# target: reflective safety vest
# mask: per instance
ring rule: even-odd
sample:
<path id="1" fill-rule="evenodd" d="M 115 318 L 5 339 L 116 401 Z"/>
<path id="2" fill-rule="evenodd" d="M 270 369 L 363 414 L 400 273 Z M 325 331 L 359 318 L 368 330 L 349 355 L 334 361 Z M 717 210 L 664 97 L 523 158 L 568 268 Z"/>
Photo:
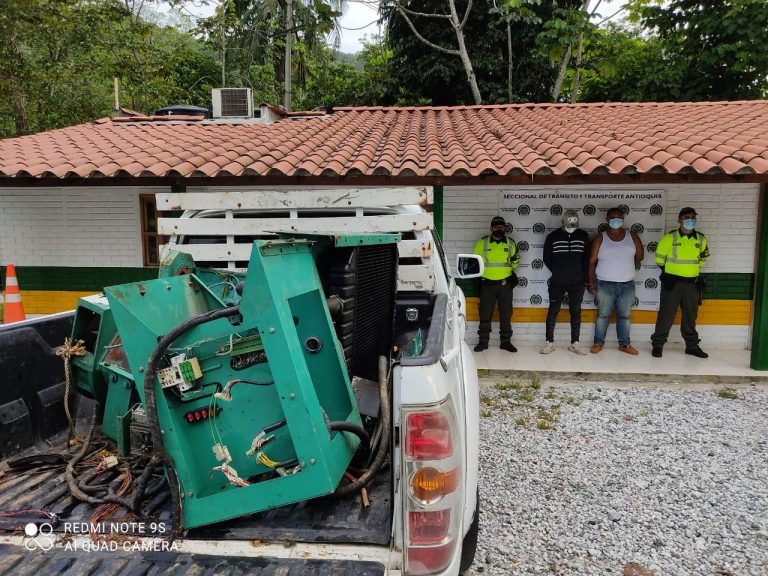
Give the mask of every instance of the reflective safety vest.
<path id="1" fill-rule="evenodd" d="M 485 236 L 476 242 L 473 253 L 482 256 L 485 264 L 485 270 L 482 277 L 489 280 L 500 280 L 509 277 L 518 266 L 520 257 L 516 244 L 511 238 L 507 237 L 505 242 L 493 242 L 489 236 Z"/>
<path id="2" fill-rule="evenodd" d="M 678 229 L 664 235 L 659 242 L 656 251 L 656 263 L 668 274 L 690 278 L 699 276 L 701 268 L 709 256 L 706 235 L 696 231 L 689 235 L 681 234 Z"/>

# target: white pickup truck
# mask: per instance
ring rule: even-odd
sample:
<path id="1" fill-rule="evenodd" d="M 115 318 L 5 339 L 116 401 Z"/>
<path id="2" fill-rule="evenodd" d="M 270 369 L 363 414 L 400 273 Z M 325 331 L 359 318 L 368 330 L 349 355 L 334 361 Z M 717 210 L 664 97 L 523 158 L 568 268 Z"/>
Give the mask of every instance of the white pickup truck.
<path id="1" fill-rule="evenodd" d="M 200 265 L 235 271 L 246 263 L 254 239 L 269 238 L 275 232 L 400 233 L 392 349 L 413 349 L 399 356 L 393 367 L 389 466 L 382 468 L 368 488 L 369 507 L 356 499 L 321 498 L 186 532 L 169 550 L 147 544 L 143 550 L 155 550 L 151 555 L 135 555 L 142 548 L 88 549 L 89 535 L 60 529 L 90 519 L 95 510 L 71 497 L 53 460 L 37 464 L 34 457 L 47 454 L 62 440 L 61 417 L 58 429 L 43 431 L 39 422 L 51 419 L 49 406 L 36 399 L 61 393 L 61 370 L 50 370 L 50 379 L 38 376 L 13 398 L 0 397 L 0 421 L 7 406 L 28 411 L 35 445 L 19 452 L 28 469 L 20 471 L 18 455 L 5 448 L 0 484 L 0 564 L 45 573 L 56 565 L 56 574 L 84 573 L 98 563 L 97 573 L 118 573 L 132 563 L 141 562 L 146 574 L 175 569 L 182 573 L 213 569 L 218 573 L 299 574 L 353 574 L 456 575 L 468 570 L 474 558 L 479 528 L 478 476 L 479 400 L 476 366 L 464 339 L 466 302 L 449 269 L 427 205 L 429 192 L 425 188 L 364 189 L 192 191 L 157 195 L 158 211 L 176 211 L 177 217 L 159 219 L 159 232 L 171 238 L 164 250 L 186 251 Z M 0 368 L 44 356 L 49 359 L 66 327 L 52 328 L 42 319 L 0 328 L 0 350 L 16 346 L 19 355 L 0 354 Z M 41 533 L 23 532 L 38 510 L 53 526 L 49 550 L 40 544 Z M 138 520 L 160 523 L 168 520 L 168 503 L 157 495 Z M 456 262 L 463 278 L 482 274 L 482 261 L 474 255 L 461 255 Z M 162 541 L 162 533 L 140 534 L 139 542 Z M 68 449 L 60 447 L 55 451 L 65 462 Z M 376 278 L 358 279 L 376 289 Z M 54 320 L 61 325 L 66 316 Z"/>

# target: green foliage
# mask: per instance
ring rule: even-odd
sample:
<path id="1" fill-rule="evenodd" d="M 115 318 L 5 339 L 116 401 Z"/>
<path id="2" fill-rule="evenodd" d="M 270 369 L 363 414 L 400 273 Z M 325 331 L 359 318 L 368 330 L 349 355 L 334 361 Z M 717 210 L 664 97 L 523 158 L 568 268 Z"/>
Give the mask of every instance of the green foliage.
<path id="1" fill-rule="evenodd" d="M 768 4 L 763 0 L 676 0 L 663 3 L 637 0 L 630 4 L 630 20 L 640 27 L 611 25 L 602 30 L 588 42 L 582 86 L 582 100 L 591 101 L 687 101 L 765 98 L 768 93 Z"/>
<path id="2" fill-rule="evenodd" d="M 678 68 L 681 78 L 680 92 L 683 99 L 698 100 L 725 100 L 766 97 L 768 92 L 768 3 L 763 0 L 672 0 L 658 6 L 643 0 L 633 3 L 633 16 L 647 29 L 657 33 L 667 52 L 667 63 Z"/>

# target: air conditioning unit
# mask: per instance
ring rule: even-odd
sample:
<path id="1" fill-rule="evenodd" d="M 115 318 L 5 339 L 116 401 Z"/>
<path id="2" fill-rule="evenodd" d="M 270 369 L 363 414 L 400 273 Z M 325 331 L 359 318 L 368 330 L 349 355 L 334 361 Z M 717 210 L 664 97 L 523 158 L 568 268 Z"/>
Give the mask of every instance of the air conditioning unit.
<path id="1" fill-rule="evenodd" d="M 254 114 L 252 95 L 252 90 L 249 88 L 219 88 L 217 89 L 212 89 L 212 114 L 213 118 L 252 118 Z"/>

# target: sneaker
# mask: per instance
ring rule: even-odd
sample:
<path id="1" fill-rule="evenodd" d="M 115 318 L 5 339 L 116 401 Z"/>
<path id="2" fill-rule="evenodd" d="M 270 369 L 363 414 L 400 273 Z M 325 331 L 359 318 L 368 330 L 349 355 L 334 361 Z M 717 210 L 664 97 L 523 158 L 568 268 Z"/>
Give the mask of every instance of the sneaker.
<path id="1" fill-rule="evenodd" d="M 662 346 L 653 346 L 651 355 L 656 358 L 661 358 L 663 355 L 663 350 Z"/>
<path id="2" fill-rule="evenodd" d="M 588 352 L 580 347 L 578 342 L 574 342 L 569 345 L 568 350 L 569 351 L 579 355 L 586 355 L 587 353 Z"/>
<path id="3" fill-rule="evenodd" d="M 596 354 L 600 352 L 603 348 L 604 344 L 595 343 L 591 346 L 590 351 L 592 354 Z"/>
<path id="4" fill-rule="evenodd" d="M 480 352 L 487 349 L 488 348 L 488 344 L 486 343 L 479 343 L 474 347 L 474 351 L 476 352 Z"/>
<path id="5" fill-rule="evenodd" d="M 500 346 L 501 349 L 504 350 L 515 353 L 516 351 L 517 353 L 517 348 L 510 342 L 505 342 L 507 343 L 502 343 Z"/>
<path id="6" fill-rule="evenodd" d="M 547 341 L 545 345 L 540 351 L 541 354 L 548 354 L 552 353 L 555 349 L 554 343 L 552 342 Z"/>
<path id="7" fill-rule="evenodd" d="M 685 352 L 686 354 L 695 356 L 699 358 L 708 358 L 708 354 L 703 351 L 699 346 L 694 346 L 696 347 L 686 348 Z"/>
<path id="8" fill-rule="evenodd" d="M 631 344 L 626 344 L 628 345 L 619 346 L 618 350 L 631 355 L 638 355 L 639 351 L 632 346 Z"/>

